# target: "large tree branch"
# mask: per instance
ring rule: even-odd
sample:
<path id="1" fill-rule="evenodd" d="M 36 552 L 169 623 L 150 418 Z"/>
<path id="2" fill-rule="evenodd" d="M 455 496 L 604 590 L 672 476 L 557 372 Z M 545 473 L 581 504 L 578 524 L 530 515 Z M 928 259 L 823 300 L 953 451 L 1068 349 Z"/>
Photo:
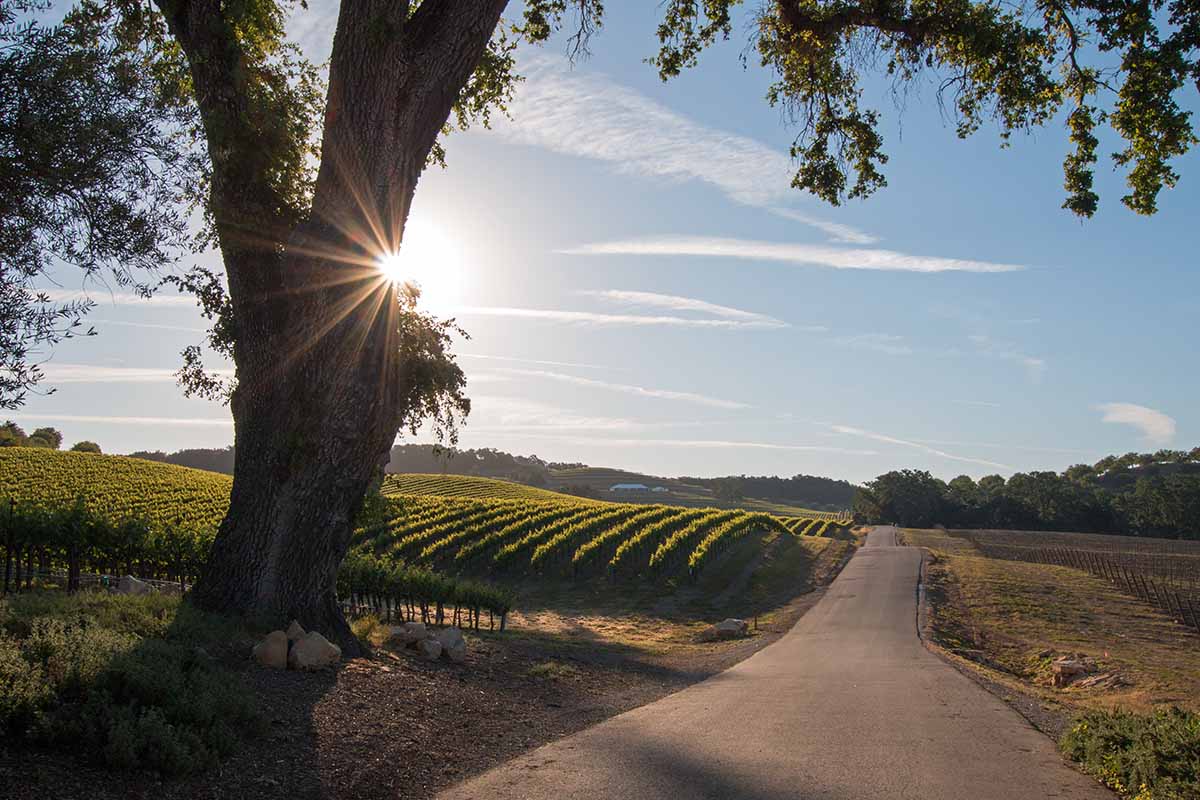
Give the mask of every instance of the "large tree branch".
<path id="1" fill-rule="evenodd" d="M 810 33 L 822 39 L 827 39 L 849 28 L 867 28 L 900 37 L 907 47 L 919 47 L 943 30 L 944 26 L 935 16 L 917 17 L 870 8 L 869 5 L 859 6 L 848 5 L 834 10 L 819 7 L 803 6 L 794 0 L 778 0 L 779 16 L 794 34 Z"/>
<path id="2" fill-rule="evenodd" d="M 388 248 L 397 247 L 415 185 L 428 156 L 459 95 L 481 59 L 508 0 L 426 0 L 406 19 L 408 3 L 377 0 L 370 2 L 342 3 L 330 63 L 329 91 L 321 167 L 314 202 L 314 213 L 322 217 L 336 216 L 356 203 L 360 214 L 378 217 L 370 225 L 387 240 L 375 243 Z M 345 220 L 328 219 L 344 228 Z"/>
<path id="3" fill-rule="evenodd" d="M 155 0 L 166 20 L 169 29 L 187 57 L 204 128 L 213 169 L 212 208 L 218 224 L 232 220 L 246 220 L 249 214 L 259 220 L 272 219 L 279 206 L 268 180 L 269 158 L 256 143 L 256 134 L 251 123 L 252 109 L 246 80 L 245 57 L 219 0 Z"/>

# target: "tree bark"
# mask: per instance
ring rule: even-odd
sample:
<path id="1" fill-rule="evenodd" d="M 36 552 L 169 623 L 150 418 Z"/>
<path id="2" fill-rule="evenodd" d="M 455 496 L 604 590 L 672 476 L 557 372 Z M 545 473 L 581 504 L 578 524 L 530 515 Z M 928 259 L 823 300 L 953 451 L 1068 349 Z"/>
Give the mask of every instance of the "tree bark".
<path id="1" fill-rule="evenodd" d="M 321 163 L 310 212 L 292 225 L 278 209 L 250 126 L 254 111 L 239 63 L 243 56 L 219 0 L 158 0 L 173 34 L 187 55 L 213 162 L 212 201 L 233 310 L 237 387 L 231 399 L 237 451 L 230 507 L 191 599 L 201 608 L 283 626 L 292 618 L 340 643 L 348 656 L 362 652 L 338 606 L 334 583 L 365 493 L 386 459 L 411 400 L 405 364 L 400 361 L 395 290 L 383 280 L 372 259 L 398 248 L 419 176 L 439 132 L 493 33 L 507 0 L 440 0 L 422 3 L 413 13 L 399 0 L 359 0 L 341 3 L 331 59 Z"/>

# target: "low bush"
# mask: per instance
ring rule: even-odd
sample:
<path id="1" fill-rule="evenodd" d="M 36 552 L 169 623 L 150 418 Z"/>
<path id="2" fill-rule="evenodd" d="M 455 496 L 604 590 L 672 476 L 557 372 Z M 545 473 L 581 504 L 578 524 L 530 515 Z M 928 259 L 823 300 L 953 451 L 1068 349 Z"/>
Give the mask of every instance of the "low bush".
<path id="1" fill-rule="evenodd" d="M 1063 752 L 1085 770 L 1125 797 L 1141 800 L 1182 800 L 1200 797 L 1200 714 L 1176 708 L 1142 715 L 1121 711 L 1090 711 L 1079 718 L 1063 737 L 1060 744 Z"/>
<path id="2" fill-rule="evenodd" d="M 261 723 L 251 694 L 238 677 L 207 652 L 203 645 L 228 643 L 229 623 L 199 613 L 172 598 L 112 596 L 87 592 L 72 596 L 47 593 L 27 595 L 0 602 L 0 735 L 28 742 L 69 749 L 112 767 L 149 769 L 172 775 L 207 768 L 259 731 Z"/>
<path id="3" fill-rule="evenodd" d="M 352 620 L 350 624 L 351 630 L 355 637 L 367 647 L 376 647 L 381 645 L 389 635 L 390 631 L 373 613 Z"/>

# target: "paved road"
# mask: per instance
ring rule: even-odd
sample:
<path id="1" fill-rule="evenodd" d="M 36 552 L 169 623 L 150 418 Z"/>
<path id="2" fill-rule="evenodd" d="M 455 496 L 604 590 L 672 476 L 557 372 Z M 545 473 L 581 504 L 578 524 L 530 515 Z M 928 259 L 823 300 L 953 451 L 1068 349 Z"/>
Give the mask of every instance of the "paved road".
<path id="1" fill-rule="evenodd" d="M 1052 743 L 1004 704 L 926 650 L 916 637 L 916 596 L 921 552 L 896 545 L 894 528 L 877 528 L 817 604 L 778 642 L 713 678 L 529 753 L 444 793 L 443 798 L 558 800 L 565 798 L 634 798 L 652 800 L 690 800 L 694 798 L 882 800 L 1010 800 L 1014 798 L 1113 798 L 1105 789 L 1065 764 Z"/>

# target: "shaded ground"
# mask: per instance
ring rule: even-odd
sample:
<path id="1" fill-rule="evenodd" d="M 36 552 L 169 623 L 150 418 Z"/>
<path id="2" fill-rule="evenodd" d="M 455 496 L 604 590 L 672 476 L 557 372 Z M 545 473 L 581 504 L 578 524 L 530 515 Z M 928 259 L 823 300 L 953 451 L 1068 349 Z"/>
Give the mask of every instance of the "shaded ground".
<path id="1" fill-rule="evenodd" d="M 542 606 L 508 633 L 470 636 L 467 664 L 426 663 L 407 653 L 380 652 L 375 659 L 351 661 L 335 673 L 310 675 L 245 668 L 243 674 L 259 695 L 269 720 L 269 733 L 211 773 L 176 781 L 160 781 L 148 775 L 100 770 L 58 753 L 18 747 L 0 740 L 0 785 L 6 798 L 162 798 L 166 800 L 216 800 L 220 798 L 422 798 L 521 753 L 714 675 L 779 638 L 821 595 L 820 590 L 802 594 L 813 576 L 824 583 L 837 571 L 848 544 L 839 541 L 800 551 L 784 540 L 760 557 L 731 555 L 725 568 L 744 578 L 744 590 L 726 598 L 723 606 L 770 609 L 759 618 L 759 630 L 747 640 L 702 645 L 694 643 L 697 609 L 713 605 L 702 584 L 686 589 L 665 609 L 641 604 L 635 614 L 616 586 L 608 604 L 592 600 L 590 609 Z M 580 590 L 579 603 L 604 588 Z M 749 570 L 746 559 L 759 559 Z"/>
<path id="2" fill-rule="evenodd" d="M 1134 597 L 1123 594 L 1111 583 L 1077 569 L 984 557 L 968 540 L 941 531 L 905 530 L 902 537 L 910 545 L 927 548 L 931 556 L 926 566 L 926 586 L 930 609 L 929 630 L 931 642 L 981 675 L 996 689 L 1014 696 L 1014 704 L 1025 704 L 1032 719 L 1043 713 L 1048 732 L 1058 733 L 1064 719 L 1082 708 L 1107 708 L 1116 705 L 1138 711 L 1174 704 L 1195 710 L 1200 707 L 1200 636 Z M 1053 688 L 1050 684 L 1050 653 L 1082 653 L 1097 658 L 1101 673 L 1115 676 L 1114 686 Z M 1034 701 L 1015 699 L 1016 692 Z"/>

